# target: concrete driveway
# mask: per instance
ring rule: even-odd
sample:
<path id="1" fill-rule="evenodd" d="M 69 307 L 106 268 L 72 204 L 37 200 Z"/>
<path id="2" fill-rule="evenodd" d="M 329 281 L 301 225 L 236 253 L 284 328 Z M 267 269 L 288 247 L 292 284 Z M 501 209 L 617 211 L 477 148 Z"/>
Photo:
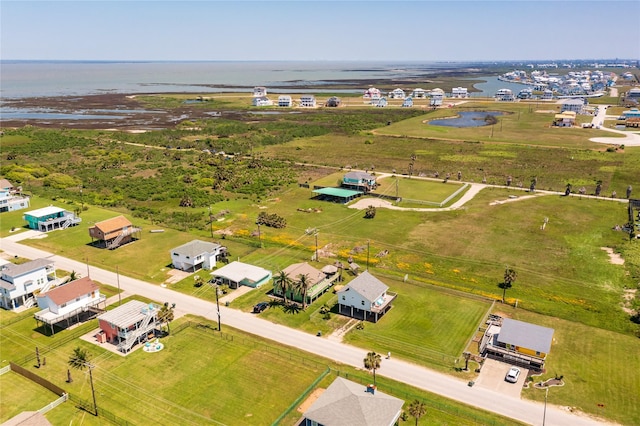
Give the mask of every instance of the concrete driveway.
<path id="1" fill-rule="evenodd" d="M 478 387 L 491 390 L 495 392 L 516 398 L 520 398 L 520 394 L 528 374 L 528 370 L 520 367 L 521 373 L 517 383 L 506 382 L 505 377 L 511 365 L 500 361 L 490 359 L 486 359 L 479 375 L 475 382 L 474 387 Z"/>

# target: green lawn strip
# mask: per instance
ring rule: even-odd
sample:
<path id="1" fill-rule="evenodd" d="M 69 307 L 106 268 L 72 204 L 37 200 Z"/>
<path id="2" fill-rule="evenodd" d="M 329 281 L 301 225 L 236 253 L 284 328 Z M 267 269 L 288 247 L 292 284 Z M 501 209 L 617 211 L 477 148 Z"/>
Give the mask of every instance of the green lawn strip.
<path id="1" fill-rule="evenodd" d="M 553 404 L 574 407 L 584 412 L 608 418 L 623 424 L 640 424 L 640 408 L 638 390 L 640 386 L 640 342 L 638 338 L 553 317 L 540 315 L 523 310 L 516 310 L 497 305 L 495 309 L 505 312 L 514 318 L 554 329 L 553 341 L 546 365 L 546 374 L 534 377 L 534 383 L 558 376 L 563 376 L 564 386 L 549 388 L 548 401 Z M 532 387 L 524 391 L 523 396 L 543 402 L 545 392 Z"/>
<path id="2" fill-rule="evenodd" d="M 56 394 L 28 379 L 14 372 L 11 371 L 0 376 L 0 422 L 4 422 L 24 411 L 36 411 L 59 398 Z"/>

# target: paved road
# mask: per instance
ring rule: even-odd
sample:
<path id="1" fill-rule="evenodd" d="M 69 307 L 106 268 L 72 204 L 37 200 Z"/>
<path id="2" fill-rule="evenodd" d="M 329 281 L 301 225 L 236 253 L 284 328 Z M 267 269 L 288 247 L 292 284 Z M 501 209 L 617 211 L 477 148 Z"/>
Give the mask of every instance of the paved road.
<path id="1" fill-rule="evenodd" d="M 592 120 L 592 126 L 601 126 L 599 130 L 601 130 L 626 136 L 624 138 L 616 137 L 602 137 L 590 138 L 589 140 L 593 142 L 599 143 L 630 146 L 640 146 L 640 134 L 636 132 L 627 131 L 608 128 L 603 126 L 604 122 L 607 117 L 608 105 L 599 105 L 598 113 Z"/>
<path id="2" fill-rule="evenodd" d="M 468 387 L 466 382 L 398 359 L 383 360 L 378 374 L 422 389 L 530 424 L 537 425 L 542 424 L 543 412 L 543 404 L 503 395 L 493 391 L 476 387 Z M 335 341 L 322 338 L 263 320 L 255 315 L 220 306 L 222 327 L 229 326 L 348 365 L 360 368 L 367 351 Z M 165 288 L 128 277 L 119 276 L 120 288 L 131 294 L 137 294 L 161 302 L 176 303 L 176 315 L 182 315 L 189 313 L 217 321 L 217 310 L 215 304 Z M 87 269 L 86 264 L 26 246 L 17 242 L 20 238 L 19 234 L 0 240 L 0 248 L 6 253 L 32 259 L 41 258 L 48 258 L 54 261 L 57 268 L 84 273 Z M 583 416 L 575 415 L 560 407 L 556 407 L 549 404 L 546 411 L 546 425 L 563 425 L 582 426 L 608 424 Z M 116 274 L 90 265 L 90 275 L 92 279 L 115 286 L 117 282 Z"/>

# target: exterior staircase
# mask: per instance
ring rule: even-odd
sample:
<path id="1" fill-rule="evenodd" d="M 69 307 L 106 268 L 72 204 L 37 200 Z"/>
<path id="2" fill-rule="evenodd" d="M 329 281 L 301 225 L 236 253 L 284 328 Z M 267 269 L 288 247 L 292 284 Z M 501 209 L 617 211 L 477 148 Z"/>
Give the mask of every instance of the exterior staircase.
<path id="1" fill-rule="evenodd" d="M 110 249 L 114 249 L 118 247 L 124 238 L 135 233 L 136 232 L 140 232 L 142 228 L 132 227 L 123 231 L 114 239 L 107 243 L 107 248 Z"/>
<path id="2" fill-rule="evenodd" d="M 137 329 L 129 333 L 124 341 L 119 344 L 117 348 L 122 352 L 127 353 L 133 346 L 138 340 L 142 336 L 146 336 L 150 330 L 154 329 L 156 324 L 155 323 L 156 315 L 148 314 L 147 316 Z"/>

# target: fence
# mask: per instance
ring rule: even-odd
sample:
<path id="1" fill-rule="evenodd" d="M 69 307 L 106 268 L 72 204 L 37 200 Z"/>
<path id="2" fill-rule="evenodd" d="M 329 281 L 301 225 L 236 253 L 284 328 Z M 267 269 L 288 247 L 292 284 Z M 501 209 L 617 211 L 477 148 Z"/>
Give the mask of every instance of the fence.
<path id="1" fill-rule="evenodd" d="M 87 333 L 90 329 L 96 328 L 96 324 L 92 324 L 91 327 L 85 324 L 73 331 L 68 331 L 68 334 L 61 338 L 57 338 L 57 340 L 49 345 L 40 347 L 38 345 L 39 354 L 43 355 L 50 351 L 77 339 L 81 336 Z M 24 365 L 33 360 L 37 358 L 35 352 L 15 362 L 19 365 Z M 90 320 L 87 324 L 91 323 L 96 320 Z"/>
<path id="2" fill-rule="evenodd" d="M 421 200 L 403 198 L 403 201 L 412 203 L 429 205 L 438 207 L 442 208 L 444 206 L 449 202 L 456 197 L 462 192 L 466 190 L 470 185 L 465 183 L 457 190 L 441 202 L 436 202 Z"/>
<path id="3" fill-rule="evenodd" d="M 328 366 L 325 371 L 318 376 L 310 386 L 308 386 L 288 408 L 272 423 L 272 426 L 278 425 L 283 419 L 301 403 L 318 384 L 323 379 L 330 373 L 331 370 Z"/>
<path id="4" fill-rule="evenodd" d="M 42 386 L 55 393 L 59 396 L 62 396 L 66 394 L 64 390 L 51 382 L 24 368 L 12 362 L 10 364 L 11 370 L 36 383 Z"/>
<path id="5" fill-rule="evenodd" d="M 0 376 L 10 371 L 11 371 L 11 365 L 8 365 L 0 369 Z"/>
<path id="6" fill-rule="evenodd" d="M 42 414 L 44 414 L 48 412 L 59 405 L 64 402 L 68 400 L 68 394 L 65 393 L 65 394 L 60 397 L 56 400 L 49 404 L 39 410 L 38 411 Z"/>
<path id="7" fill-rule="evenodd" d="M 113 413 L 102 408 L 98 407 L 98 417 L 99 417 L 117 425 L 129 426 L 133 424 L 126 420 L 119 417 Z M 94 413 L 94 407 L 92 402 L 80 398 L 70 394 L 68 399 L 77 407 L 92 414 Z"/>

